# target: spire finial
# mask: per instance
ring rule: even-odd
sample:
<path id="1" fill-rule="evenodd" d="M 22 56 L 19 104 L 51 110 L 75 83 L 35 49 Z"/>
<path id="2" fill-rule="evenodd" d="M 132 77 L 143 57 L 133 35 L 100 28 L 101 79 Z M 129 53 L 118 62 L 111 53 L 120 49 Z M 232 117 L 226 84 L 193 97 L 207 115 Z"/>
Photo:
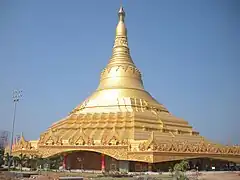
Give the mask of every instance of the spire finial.
<path id="1" fill-rule="evenodd" d="M 120 7 L 124 7 L 123 6 L 122 0 L 120 0 Z"/>
<path id="2" fill-rule="evenodd" d="M 116 36 L 127 36 L 127 34 L 125 24 L 124 22 L 125 14 L 123 7 L 124 6 L 120 6 L 120 8 L 118 12 L 119 20 L 116 30 Z"/>
<path id="3" fill-rule="evenodd" d="M 118 13 L 119 17 L 119 21 L 125 22 L 124 21 L 125 13 L 122 5 L 121 5 Z"/>

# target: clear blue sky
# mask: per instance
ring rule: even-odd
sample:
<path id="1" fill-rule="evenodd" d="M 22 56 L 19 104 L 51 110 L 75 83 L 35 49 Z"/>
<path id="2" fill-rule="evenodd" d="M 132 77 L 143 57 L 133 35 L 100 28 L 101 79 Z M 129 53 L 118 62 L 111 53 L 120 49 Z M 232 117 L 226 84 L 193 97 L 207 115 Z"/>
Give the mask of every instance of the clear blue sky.
<path id="1" fill-rule="evenodd" d="M 240 143 L 240 120 L 239 116 L 240 104 L 240 0 L 203 0 L 199 1 L 185 0 L 150 0 L 132 1 L 122 0 L 126 13 L 126 22 L 128 30 L 128 35 L 132 58 L 142 73 L 145 87 L 158 101 L 162 103 L 175 115 L 183 118 L 202 134 L 212 140 L 224 143 Z M 93 92 L 98 85 L 100 73 L 109 60 L 113 43 L 119 5 L 121 1 L 115 0 L 74 0 L 70 1 L 52 0 L 33 1 L 1 0 L 0 5 L 0 129 L 10 130 L 13 116 L 12 90 L 16 88 L 23 89 L 23 98 L 17 108 L 16 133 L 23 131 L 27 139 L 35 139 L 54 122 L 65 116 L 77 105 Z"/>

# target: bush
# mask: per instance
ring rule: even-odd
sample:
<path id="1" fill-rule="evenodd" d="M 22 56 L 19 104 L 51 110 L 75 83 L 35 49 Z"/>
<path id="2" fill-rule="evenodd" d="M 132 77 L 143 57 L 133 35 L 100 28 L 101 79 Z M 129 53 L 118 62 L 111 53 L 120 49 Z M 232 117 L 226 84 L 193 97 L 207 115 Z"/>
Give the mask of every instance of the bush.
<path id="1" fill-rule="evenodd" d="M 178 180 L 188 180 L 188 178 L 185 173 L 188 169 L 189 167 L 189 165 L 187 161 L 184 160 L 179 163 L 175 164 L 174 169 L 174 177 Z"/>

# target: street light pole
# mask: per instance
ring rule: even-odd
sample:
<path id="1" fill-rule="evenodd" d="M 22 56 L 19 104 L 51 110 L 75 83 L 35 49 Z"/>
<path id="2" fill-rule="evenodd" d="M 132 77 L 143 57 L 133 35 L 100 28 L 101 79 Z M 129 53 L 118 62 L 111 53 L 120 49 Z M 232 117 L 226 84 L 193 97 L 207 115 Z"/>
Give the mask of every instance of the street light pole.
<path id="1" fill-rule="evenodd" d="M 13 93 L 13 98 L 12 96 L 14 105 L 14 111 L 12 125 L 11 139 L 10 143 L 10 147 L 9 156 L 10 158 L 8 162 L 8 168 L 10 171 L 10 167 L 12 159 L 12 150 L 14 135 L 15 122 L 16 118 L 16 110 L 17 104 L 22 96 L 22 91 L 18 90 L 14 90 Z"/>

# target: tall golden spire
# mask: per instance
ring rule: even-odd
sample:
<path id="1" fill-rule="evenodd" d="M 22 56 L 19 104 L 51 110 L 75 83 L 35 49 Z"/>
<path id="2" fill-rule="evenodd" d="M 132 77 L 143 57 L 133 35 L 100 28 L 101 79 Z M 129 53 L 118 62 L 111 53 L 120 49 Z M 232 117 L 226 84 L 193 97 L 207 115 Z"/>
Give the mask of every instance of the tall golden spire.
<path id="1" fill-rule="evenodd" d="M 81 113 L 86 112 L 90 113 L 103 112 L 110 112 L 133 111 L 135 106 L 143 106 L 143 104 L 150 104 L 147 106 L 152 106 L 163 111 L 167 111 L 164 107 L 155 100 L 144 88 L 140 72 L 135 65 L 130 55 L 130 51 L 128 46 L 127 29 L 125 23 L 125 13 L 123 7 L 121 6 L 118 12 L 118 23 L 116 29 L 114 44 L 112 50 L 112 55 L 106 67 L 102 70 L 99 85 L 96 91 L 90 96 L 81 104 L 72 111 Z M 142 105 L 139 105 L 140 100 Z"/>
<path id="2" fill-rule="evenodd" d="M 100 83 L 98 89 L 98 90 L 116 88 L 131 88 L 144 90 L 140 72 L 136 67 L 132 60 L 131 56 L 130 55 L 130 51 L 128 46 L 127 29 L 125 25 L 125 12 L 122 6 L 121 6 L 118 12 L 118 16 L 119 18 L 118 23 L 116 28 L 116 32 L 115 39 L 112 51 L 112 55 L 108 64 L 106 68 L 102 70 Z"/>
<path id="3" fill-rule="evenodd" d="M 127 29 L 125 25 L 125 12 L 122 6 L 121 6 L 118 13 L 119 20 L 116 29 L 116 34 L 113 48 L 113 52 L 112 56 L 110 60 L 110 64 L 115 63 L 125 63 L 133 65 L 133 62 L 130 56 L 130 52 L 129 51 L 127 33 Z"/>

